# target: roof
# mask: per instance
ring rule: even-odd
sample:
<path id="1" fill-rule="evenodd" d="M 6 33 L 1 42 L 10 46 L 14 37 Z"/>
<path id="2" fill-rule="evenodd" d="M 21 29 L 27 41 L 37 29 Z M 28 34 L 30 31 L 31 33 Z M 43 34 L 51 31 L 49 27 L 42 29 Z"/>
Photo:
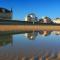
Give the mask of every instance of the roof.
<path id="1" fill-rule="evenodd" d="M 28 13 L 28 17 L 36 18 L 35 17 L 37 16 L 33 13 L 30 13 L 29 15 Z"/>
<path id="2" fill-rule="evenodd" d="M 0 12 L 4 12 L 9 13 L 12 11 L 5 8 L 1 8 L 0 6 Z"/>

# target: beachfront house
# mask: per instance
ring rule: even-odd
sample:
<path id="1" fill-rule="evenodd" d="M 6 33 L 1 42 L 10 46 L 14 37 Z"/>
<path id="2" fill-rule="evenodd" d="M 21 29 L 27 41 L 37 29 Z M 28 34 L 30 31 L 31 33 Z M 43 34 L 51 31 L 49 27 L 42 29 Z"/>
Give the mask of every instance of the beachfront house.
<path id="1" fill-rule="evenodd" d="M 49 17 L 45 16 L 46 17 L 41 17 L 43 18 L 39 19 L 39 23 L 53 23 L 53 22 Z"/>
<path id="2" fill-rule="evenodd" d="M 38 19 L 34 13 L 32 13 L 28 14 L 25 18 L 25 21 L 33 22 L 33 25 L 35 21 L 36 23 Z"/>
<path id="3" fill-rule="evenodd" d="M 60 24 L 60 18 L 55 18 L 57 19 L 53 19 L 53 22 L 57 24 Z"/>
<path id="4" fill-rule="evenodd" d="M 12 10 L 13 9 L 9 10 L 5 8 L 0 8 L 0 20 L 8 20 L 12 19 Z"/>

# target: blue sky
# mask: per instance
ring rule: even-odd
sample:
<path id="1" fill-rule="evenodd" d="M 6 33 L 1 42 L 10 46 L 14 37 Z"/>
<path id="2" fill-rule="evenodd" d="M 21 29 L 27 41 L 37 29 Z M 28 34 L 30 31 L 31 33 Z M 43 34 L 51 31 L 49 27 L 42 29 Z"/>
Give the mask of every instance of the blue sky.
<path id="1" fill-rule="evenodd" d="M 5 7 L 3 8 L 11 9 L 12 7 L 13 11 L 13 19 L 18 19 L 23 20 L 26 15 L 33 12 L 34 13 L 35 13 L 38 18 L 41 18 L 43 16 L 47 16 L 51 18 L 53 18 L 60 17 L 60 0 L 0 0 L 0 7 Z"/>

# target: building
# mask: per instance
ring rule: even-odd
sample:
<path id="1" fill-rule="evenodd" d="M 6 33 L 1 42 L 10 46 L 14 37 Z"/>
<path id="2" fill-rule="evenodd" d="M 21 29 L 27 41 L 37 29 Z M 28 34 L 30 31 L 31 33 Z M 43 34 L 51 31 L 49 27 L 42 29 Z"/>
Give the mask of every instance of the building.
<path id="1" fill-rule="evenodd" d="M 12 10 L 13 9 L 9 10 L 5 8 L 0 8 L 0 21 L 2 19 L 3 20 L 7 20 L 12 19 Z"/>
<path id="2" fill-rule="evenodd" d="M 25 21 L 34 22 L 32 23 L 37 22 L 38 19 L 34 13 L 32 13 L 28 14 L 25 18 Z"/>
<path id="3" fill-rule="evenodd" d="M 57 19 L 53 19 L 53 22 L 59 24 L 60 24 L 60 18 L 55 18 Z"/>
<path id="4" fill-rule="evenodd" d="M 49 17 L 45 16 L 46 17 L 43 17 L 40 19 L 39 20 L 40 23 L 53 23 L 53 22 Z"/>

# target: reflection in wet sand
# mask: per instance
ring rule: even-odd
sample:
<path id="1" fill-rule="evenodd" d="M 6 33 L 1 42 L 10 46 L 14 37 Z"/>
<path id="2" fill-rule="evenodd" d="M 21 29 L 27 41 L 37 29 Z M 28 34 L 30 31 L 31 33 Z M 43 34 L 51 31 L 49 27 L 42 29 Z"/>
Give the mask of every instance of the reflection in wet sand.
<path id="1" fill-rule="evenodd" d="M 47 54 L 47 56 L 45 53 L 45 56 L 39 55 L 36 57 L 34 55 L 30 57 L 24 57 L 26 56 L 21 57 L 20 55 L 21 58 L 20 59 L 18 58 L 20 60 L 60 60 L 60 56 L 57 54 L 60 54 L 60 53 L 55 54 L 51 53 L 51 55 Z"/>
<path id="2" fill-rule="evenodd" d="M 32 48 L 32 44 L 31 47 L 29 47 L 28 55 L 27 53 L 25 54 L 25 52 L 23 48 L 20 48 L 20 50 L 19 51 L 17 51 L 18 53 L 16 53 L 15 48 L 17 48 L 17 47 L 15 47 L 16 44 L 14 45 L 12 41 L 13 41 L 12 37 L 13 38 L 13 35 L 15 35 L 15 34 L 19 34 L 18 32 L 13 33 L 11 32 L 9 33 L 7 32 L 7 33 L 3 34 L 2 35 L 0 34 L 0 46 L 2 46 L 3 48 L 0 47 L 0 60 L 60 60 L 60 52 L 59 51 L 58 52 L 54 52 L 52 50 L 50 51 L 50 50 L 46 50 L 46 51 L 42 49 L 42 51 L 33 46 Z M 59 32 L 58 34 L 60 33 L 60 31 L 31 31 L 31 32 L 24 32 L 24 33 L 23 32 L 20 32 L 20 34 L 24 34 L 26 36 L 25 34 L 27 34 L 27 37 L 29 40 L 35 40 L 38 35 L 38 32 L 40 35 L 47 36 L 51 34 L 56 34 L 57 32 Z M 7 45 L 8 46 L 9 44 L 13 44 L 12 46 L 9 46 L 9 47 L 5 47 Z M 28 50 L 28 48 L 26 48 Z M 41 46 L 39 47 L 40 48 Z M 20 45 L 19 46 L 20 47 Z M 31 50 L 31 49 L 33 49 Z M 6 35 L 5 35 L 6 34 Z M 23 45 L 23 44 L 22 44 Z M 38 53 L 37 53 L 38 52 Z M 27 55 L 26 54 L 27 54 Z"/>
<path id="3" fill-rule="evenodd" d="M 38 32 L 34 32 L 34 31 L 30 33 L 25 33 L 25 36 L 30 40 L 35 40 L 35 39 L 38 34 Z"/>
<path id="4" fill-rule="evenodd" d="M 39 31 L 39 34 L 43 36 L 47 36 L 51 34 L 51 31 L 41 31 L 43 30 Z"/>
<path id="5" fill-rule="evenodd" d="M 1 56 L 0 55 L 0 59 L 3 60 L 60 60 L 60 56 L 58 59 L 58 56 L 54 58 L 48 57 L 43 56 L 45 57 L 42 56 L 37 56 L 35 59 L 34 56 L 30 57 L 24 57 L 26 56 L 20 57 L 22 56 L 16 56 L 16 54 L 14 55 L 15 54 L 11 55 L 13 54 L 9 55 L 5 54 L 7 55 L 3 56 L 5 55 Z"/>
<path id="6" fill-rule="evenodd" d="M 11 35 L 20 34 L 24 34 L 25 36 L 26 37 L 30 40 L 36 40 L 34 39 L 38 36 L 38 32 L 41 36 L 47 36 L 52 34 L 56 35 L 60 35 L 60 31 L 55 31 L 45 30 L 41 30 L 39 31 L 12 31 L 0 32 L 0 36 L 3 35 L 1 36 L 6 35 Z"/>
<path id="7" fill-rule="evenodd" d="M 12 44 L 12 36 L 10 35 L 3 35 L 1 36 L 0 34 L 0 46 L 4 46 L 8 44 Z"/>
<path id="8" fill-rule="evenodd" d="M 53 31 L 52 34 L 59 35 L 60 35 L 60 31 Z"/>

